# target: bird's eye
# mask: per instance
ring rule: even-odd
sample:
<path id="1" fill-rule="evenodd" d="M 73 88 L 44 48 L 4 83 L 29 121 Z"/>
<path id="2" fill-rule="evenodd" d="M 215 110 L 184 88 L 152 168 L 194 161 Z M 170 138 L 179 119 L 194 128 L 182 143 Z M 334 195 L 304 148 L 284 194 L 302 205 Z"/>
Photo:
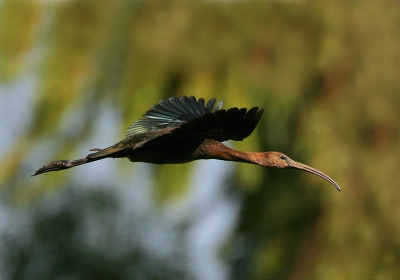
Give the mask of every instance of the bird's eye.
<path id="1" fill-rule="evenodd" d="M 289 159 L 284 155 L 282 155 L 281 154 L 280 159 L 285 160 Z"/>

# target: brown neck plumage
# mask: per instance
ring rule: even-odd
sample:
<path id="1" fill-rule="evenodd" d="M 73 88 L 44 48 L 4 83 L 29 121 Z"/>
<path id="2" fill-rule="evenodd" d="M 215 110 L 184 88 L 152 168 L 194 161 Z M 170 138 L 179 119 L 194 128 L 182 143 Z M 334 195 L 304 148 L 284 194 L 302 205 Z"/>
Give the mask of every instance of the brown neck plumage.
<path id="1" fill-rule="evenodd" d="M 272 162 L 269 162 L 268 157 L 269 152 L 249 152 L 239 151 L 231 148 L 225 145 L 220 142 L 212 140 L 206 140 L 203 145 L 200 146 L 196 152 L 196 159 L 215 159 L 227 161 L 231 161 L 249 163 L 267 167 L 267 166 L 271 166 Z"/>

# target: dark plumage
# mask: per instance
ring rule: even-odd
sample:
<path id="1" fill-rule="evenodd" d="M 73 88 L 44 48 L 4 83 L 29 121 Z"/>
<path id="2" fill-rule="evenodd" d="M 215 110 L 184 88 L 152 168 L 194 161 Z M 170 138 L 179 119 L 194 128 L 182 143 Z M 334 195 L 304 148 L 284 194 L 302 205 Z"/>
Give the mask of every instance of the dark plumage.
<path id="1" fill-rule="evenodd" d="M 91 149 L 92 153 L 81 159 L 75 160 L 62 160 L 52 162 L 37 170 L 33 176 L 46 172 L 62 170 L 105 158 L 118 158 L 127 157 L 133 162 L 144 162 L 156 164 L 175 164 L 188 162 L 201 159 L 215 159 L 251 163 L 266 167 L 289 168 L 295 168 L 315 174 L 329 181 L 340 191 L 340 187 L 333 180 L 323 173 L 315 169 L 292 160 L 284 154 L 277 152 L 243 152 L 232 149 L 221 143 L 227 140 L 233 140 L 240 141 L 249 136 L 257 125 L 263 113 L 263 109 L 255 107 L 248 110 L 244 108 L 240 109 L 236 108 L 222 109 L 223 100 L 217 104 L 214 98 L 205 103 L 203 98 L 181 96 L 162 100 L 150 110 L 145 113 L 143 118 L 136 121 L 130 125 L 125 139 L 110 147 L 103 149 Z"/>

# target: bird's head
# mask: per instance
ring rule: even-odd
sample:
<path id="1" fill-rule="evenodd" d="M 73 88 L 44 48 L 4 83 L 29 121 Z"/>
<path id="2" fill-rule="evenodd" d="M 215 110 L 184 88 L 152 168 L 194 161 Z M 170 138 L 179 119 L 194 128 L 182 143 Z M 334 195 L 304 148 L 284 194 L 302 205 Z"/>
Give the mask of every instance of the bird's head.
<path id="1" fill-rule="evenodd" d="M 291 159 L 286 155 L 282 153 L 278 152 L 268 152 L 264 154 L 266 154 L 267 162 L 266 166 L 270 167 L 281 168 L 293 168 L 308 172 L 316 175 L 323 178 L 328 181 L 339 191 L 341 191 L 341 190 L 338 184 L 332 179 L 328 176 L 322 172 L 316 169 L 302 163 L 295 161 Z"/>

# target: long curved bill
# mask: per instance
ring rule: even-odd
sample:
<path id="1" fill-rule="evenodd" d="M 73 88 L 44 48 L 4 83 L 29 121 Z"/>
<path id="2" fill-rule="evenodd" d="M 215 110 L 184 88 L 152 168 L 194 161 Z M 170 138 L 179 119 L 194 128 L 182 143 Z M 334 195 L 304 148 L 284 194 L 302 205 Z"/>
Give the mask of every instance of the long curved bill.
<path id="1" fill-rule="evenodd" d="M 341 191 L 341 189 L 337 183 L 331 178 L 322 172 L 316 169 L 304 164 L 291 160 L 289 167 L 291 168 L 295 168 L 301 170 L 311 173 L 323 178 L 328 181 L 339 191 Z"/>

